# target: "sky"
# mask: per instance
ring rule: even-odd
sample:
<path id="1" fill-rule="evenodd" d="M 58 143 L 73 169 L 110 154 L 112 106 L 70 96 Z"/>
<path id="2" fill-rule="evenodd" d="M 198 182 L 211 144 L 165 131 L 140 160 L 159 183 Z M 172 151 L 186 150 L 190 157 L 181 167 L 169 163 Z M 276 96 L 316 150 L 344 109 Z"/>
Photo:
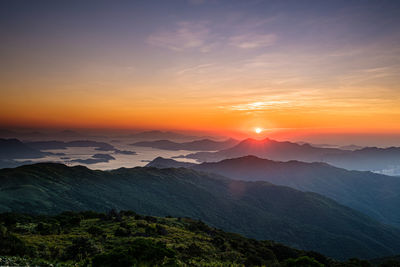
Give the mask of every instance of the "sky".
<path id="1" fill-rule="evenodd" d="M 221 132 L 251 132 L 258 127 L 266 133 L 286 132 L 295 133 L 400 133 L 400 1 L 373 0 L 319 1 L 205 0 L 115 1 L 42 1 L 2 0 L 0 4 L 0 120 L 1 126 L 119 128 L 203 130 Z"/>

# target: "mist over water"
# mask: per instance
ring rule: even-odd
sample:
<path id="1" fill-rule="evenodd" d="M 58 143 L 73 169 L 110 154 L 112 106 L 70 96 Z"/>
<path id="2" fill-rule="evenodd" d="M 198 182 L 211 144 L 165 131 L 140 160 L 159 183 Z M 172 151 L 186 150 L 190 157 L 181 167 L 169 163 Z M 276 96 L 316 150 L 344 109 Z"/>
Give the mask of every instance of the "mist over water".
<path id="1" fill-rule="evenodd" d="M 176 151 L 171 151 L 145 147 L 131 146 L 131 145 L 119 143 L 114 145 L 117 149 L 137 152 L 133 155 L 120 154 L 112 151 L 99 151 L 92 147 L 69 147 L 65 149 L 60 149 L 42 150 L 45 152 L 50 152 L 58 155 L 50 155 L 43 158 L 33 159 L 24 159 L 19 161 L 24 161 L 29 160 L 36 163 L 41 162 L 56 162 L 65 164 L 69 166 L 83 165 L 91 169 L 106 170 L 117 169 L 122 167 L 129 168 L 144 166 L 150 161 L 157 157 L 171 158 L 196 152 L 197 151 L 186 151 L 182 150 Z M 116 159 L 106 162 L 102 162 L 91 164 L 87 164 L 80 162 L 73 162 L 73 160 L 80 160 L 89 159 L 96 154 L 105 154 L 110 155 Z M 196 160 L 184 158 L 175 158 L 180 161 L 191 162 L 195 163 Z M 66 155 L 59 155 L 62 153 Z"/>

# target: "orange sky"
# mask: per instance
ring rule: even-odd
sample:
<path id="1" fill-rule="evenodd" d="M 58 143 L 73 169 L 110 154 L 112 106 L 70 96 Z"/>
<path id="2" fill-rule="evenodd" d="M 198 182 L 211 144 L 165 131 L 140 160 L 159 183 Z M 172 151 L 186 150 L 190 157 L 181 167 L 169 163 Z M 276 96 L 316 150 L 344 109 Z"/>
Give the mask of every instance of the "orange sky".
<path id="1" fill-rule="evenodd" d="M 90 5 L 61 7 L 52 4 L 32 6 L 27 3 L 15 9 L 10 5 L 0 30 L 4 40 L 0 45 L 0 122 L 2 126 L 56 127 L 67 128 L 130 128 L 202 130 L 225 133 L 238 132 L 249 133 L 259 126 L 265 133 L 282 132 L 374 132 L 389 133 L 400 132 L 400 37 L 398 33 L 399 17 L 388 3 L 377 6 L 372 2 L 363 7 L 347 5 L 339 1 L 328 7 L 316 4 L 312 7 L 262 2 L 252 5 L 234 1 L 227 8 L 227 3 L 205 1 L 180 3 L 172 1 L 171 6 L 132 3 L 110 8 L 106 5 L 100 5 L 93 10 Z M 165 16 L 165 8 L 170 8 L 171 16 Z"/>

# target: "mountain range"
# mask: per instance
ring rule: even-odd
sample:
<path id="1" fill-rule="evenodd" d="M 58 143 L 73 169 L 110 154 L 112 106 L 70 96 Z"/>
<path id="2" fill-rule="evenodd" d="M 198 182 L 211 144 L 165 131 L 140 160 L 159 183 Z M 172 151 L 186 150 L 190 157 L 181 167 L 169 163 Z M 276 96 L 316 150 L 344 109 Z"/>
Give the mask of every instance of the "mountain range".
<path id="1" fill-rule="evenodd" d="M 132 210 L 149 215 L 164 216 L 168 215 L 180 217 L 188 216 L 196 219 L 200 219 L 212 226 L 253 238 L 274 240 L 301 249 L 314 250 L 339 259 L 351 257 L 369 258 L 389 256 L 400 252 L 400 230 L 380 223 L 361 213 L 340 204 L 319 194 L 299 191 L 291 188 L 260 181 L 256 182 L 237 181 L 213 174 L 188 169 L 124 168 L 111 171 L 94 171 L 82 166 L 70 167 L 60 164 L 43 163 L 0 170 L 0 212 L 10 211 L 17 212 L 51 214 L 67 210 L 85 210 L 106 211 L 110 209 Z"/>
<path id="2" fill-rule="evenodd" d="M 315 192 L 333 199 L 342 204 L 358 210 L 379 221 L 395 226 L 400 227 L 400 181 L 398 177 L 387 176 L 366 171 L 350 171 L 332 166 L 325 163 L 308 163 L 296 161 L 281 162 L 258 158 L 254 156 L 247 156 L 245 157 L 223 160 L 219 162 L 198 164 L 178 162 L 171 159 L 157 158 L 146 165 L 148 166 L 160 168 L 180 167 L 191 168 L 195 170 L 219 174 L 234 179 L 248 181 L 267 181 L 277 185 L 288 186 L 303 191 Z"/>
<path id="3" fill-rule="evenodd" d="M 46 155 L 42 152 L 27 145 L 23 143 L 17 139 L 1 139 L 0 137 L 0 159 L 18 159 L 39 158 L 40 158 Z"/>
<path id="4" fill-rule="evenodd" d="M 303 144 L 294 143 L 286 141 L 282 142 L 266 138 L 262 140 L 257 140 L 249 138 L 244 140 L 233 147 L 215 152 L 199 152 L 190 154 L 182 157 L 194 159 L 203 162 L 213 162 L 225 159 L 236 158 L 251 155 L 266 159 L 282 161 L 297 160 L 307 162 L 325 162 L 335 166 L 352 170 L 359 170 L 378 171 L 388 169 L 392 169 L 400 165 L 400 147 L 395 147 L 385 148 L 369 147 L 353 150 L 346 150 L 335 148 L 327 148 L 315 147 L 307 143 Z"/>
<path id="5" fill-rule="evenodd" d="M 43 131 L 43 132 L 35 130 L 27 130 L 23 131 L 19 130 L 0 129 L 0 137 L 5 138 L 15 138 L 23 140 L 50 140 L 54 139 L 59 140 L 69 140 L 86 138 L 91 137 L 95 137 L 85 134 L 81 133 L 71 130 L 55 131 L 57 132 L 51 131 Z"/>
<path id="6" fill-rule="evenodd" d="M 130 134 L 126 136 L 120 136 L 123 137 L 128 137 L 128 138 L 137 140 L 146 141 L 168 140 L 178 142 L 187 142 L 202 139 L 212 139 L 212 137 L 208 136 L 199 136 L 181 133 L 169 131 L 151 130 L 150 131 L 146 131 L 135 133 Z"/>
<path id="7" fill-rule="evenodd" d="M 115 150 L 114 146 L 104 142 L 93 141 L 87 140 L 78 140 L 76 141 L 71 141 L 67 142 L 61 141 L 41 141 L 25 142 L 26 145 L 32 148 L 39 150 L 61 149 L 65 149 L 69 147 L 95 147 L 96 150 L 105 151 L 110 151 Z"/>
<path id="8" fill-rule="evenodd" d="M 130 145 L 134 146 L 149 147 L 159 149 L 176 151 L 176 150 L 199 151 L 213 151 L 230 148 L 240 142 L 239 141 L 231 138 L 224 141 L 216 141 L 208 139 L 196 140 L 195 141 L 179 143 L 167 140 L 147 141 L 137 142 Z"/>

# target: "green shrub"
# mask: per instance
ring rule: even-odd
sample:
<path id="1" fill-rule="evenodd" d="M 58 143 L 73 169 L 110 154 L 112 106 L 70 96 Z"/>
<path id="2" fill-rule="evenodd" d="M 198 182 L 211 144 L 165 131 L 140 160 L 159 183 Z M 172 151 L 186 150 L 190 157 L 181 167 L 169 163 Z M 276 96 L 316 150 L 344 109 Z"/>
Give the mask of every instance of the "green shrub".
<path id="1" fill-rule="evenodd" d="M 104 230 L 97 226 L 92 226 L 88 228 L 87 231 L 87 232 L 93 236 L 100 236 L 104 234 Z"/>
<path id="2" fill-rule="evenodd" d="M 73 239 L 72 244 L 68 247 L 67 248 L 65 252 L 65 258 L 68 260 L 72 259 L 77 260 L 81 260 L 99 253 L 99 250 L 94 243 L 89 239 L 84 237 L 81 237 Z"/>
<path id="3" fill-rule="evenodd" d="M 378 266 L 380 267 L 400 267 L 400 261 L 394 260 L 388 260 L 383 263 Z"/>
<path id="4" fill-rule="evenodd" d="M 352 258 L 350 259 L 346 262 L 346 266 L 353 267 L 370 267 L 371 265 L 368 261 L 364 260 L 361 260 L 357 258 Z"/>
<path id="5" fill-rule="evenodd" d="M 97 255 L 93 258 L 92 262 L 92 266 L 95 267 L 118 267 L 133 266 L 137 261 L 130 255 L 126 252 L 120 251 L 113 251 L 113 252 Z"/>
<path id="6" fill-rule="evenodd" d="M 24 242 L 16 236 L 15 235 L 3 230 L 0 233 L 0 255 L 6 255 L 13 256 L 18 255 L 22 256 L 28 253 L 28 249 Z"/>
<path id="7" fill-rule="evenodd" d="M 54 234 L 58 234 L 60 230 L 60 228 L 58 224 L 50 224 L 39 222 L 36 227 L 35 230 L 35 231 L 41 235 L 47 235 Z"/>
<path id="8" fill-rule="evenodd" d="M 175 258 L 175 252 L 171 249 L 167 248 L 165 244 L 160 242 L 156 242 L 152 240 L 143 238 L 138 238 L 131 243 L 129 247 L 129 254 L 139 261 L 149 262 L 154 263 L 158 263 L 163 261 L 165 257 L 170 258 Z"/>
<path id="9" fill-rule="evenodd" d="M 118 227 L 114 233 L 115 236 L 122 237 L 127 237 L 131 235 L 131 231 L 128 229 L 121 227 L 119 227 L 119 229 Z"/>
<path id="10" fill-rule="evenodd" d="M 288 267 L 321 267 L 325 266 L 314 259 L 310 257 L 306 256 L 303 256 L 295 259 L 289 259 L 285 261 L 285 265 Z"/>

